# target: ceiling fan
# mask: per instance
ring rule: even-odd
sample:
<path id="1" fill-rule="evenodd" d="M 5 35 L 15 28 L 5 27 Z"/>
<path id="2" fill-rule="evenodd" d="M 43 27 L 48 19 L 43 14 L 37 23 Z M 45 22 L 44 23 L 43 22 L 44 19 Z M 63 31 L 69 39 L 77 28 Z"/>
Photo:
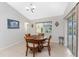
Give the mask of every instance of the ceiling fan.
<path id="1" fill-rule="evenodd" d="M 31 3 L 29 7 L 26 7 L 27 12 L 28 11 L 32 11 L 30 12 L 34 13 L 36 6 L 35 6 L 32 4 Z"/>

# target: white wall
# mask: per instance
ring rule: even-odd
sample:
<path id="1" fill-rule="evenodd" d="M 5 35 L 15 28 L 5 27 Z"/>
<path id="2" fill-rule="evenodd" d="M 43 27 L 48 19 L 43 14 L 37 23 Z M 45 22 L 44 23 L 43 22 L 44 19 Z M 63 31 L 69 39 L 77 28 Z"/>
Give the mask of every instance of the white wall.
<path id="1" fill-rule="evenodd" d="M 1 1 L 0 6 L 0 49 L 6 48 L 7 47 L 15 43 L 17 43 L 24 40 L 23 35 L 24 37 L 25 30 L 24 25 L 24 21 L 25 23 L 27 19 L 24 17 L 19 13 L 15 10 L 5 3 L 2 3 Z M 7 26 L 7 19 L 11 19 L 18 20 L 20 23 L 20 29 L 8 29 Z"/>
<path id="2" fill-rule="evenodd" d="M 65 37 L 65 45 L 67 48 L 67 21 L 68 20 L 64 19 L 65 23 L 64 24 L 64 29 L 65 29 L 64 31 L 65 35 L 64 33 Z"/>
<path id="3" fill-rule="evenodd" d="M 32 34 L 36 34 L 34 33 L 38 34 L 36 32 L 35 23 L 37 22 L 41 22 L 52 21 L 52 35 L 51 33 L 52 37 L 52 40 L 50 41 L 57 42 L 59 41 L 58 37 L 60 36 L 64 36 L 64 22 L 66 21 L 63 20 L 63 16 L 58 16 L 56 17 L 52 17 L 44 18 L 32 21 L 31 24 L 32 22 L 34 26 L 33 29 L 29 30 Z M 57 27 L 55 26 L 55 22 L 58 21 L 59 22 L 59 26 Z M 29 25 L 29 27 L 30 27 L 30 26 Z"/>

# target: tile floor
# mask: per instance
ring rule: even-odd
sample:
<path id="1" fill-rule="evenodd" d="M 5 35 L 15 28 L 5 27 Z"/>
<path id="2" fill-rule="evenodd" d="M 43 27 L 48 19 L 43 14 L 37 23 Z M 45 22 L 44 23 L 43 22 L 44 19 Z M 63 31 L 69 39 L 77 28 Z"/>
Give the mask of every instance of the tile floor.
<path id="1" fill-rule="evenodd" d="M 0 57 L 26 57 L 25 54 L 25 50 L 26 48 L 24 43 L 21 43 L 17 44 L 13 46 L 8 48 L 1 51 L 0 52 Z M 50 57 L 72 57 L 72 55 L 69 50 L 65 47 L 56 43 L 51 43 L 51 56 Z M 47 48 L 44 48 L 41 53 L 36 53 L 36 57 L 49 57 L 48 52 Z M 33 56 L 31 52 L 29 50 L 27 58 L 28 57 L 32 57 Z"/>

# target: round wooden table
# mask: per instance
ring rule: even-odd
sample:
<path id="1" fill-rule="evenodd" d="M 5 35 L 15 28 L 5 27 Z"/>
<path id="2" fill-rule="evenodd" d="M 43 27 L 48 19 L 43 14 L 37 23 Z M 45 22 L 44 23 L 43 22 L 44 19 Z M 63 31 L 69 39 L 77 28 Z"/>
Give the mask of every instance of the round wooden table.
<path id="1" fill-rule="evenodd" d="M 41 52 L 43 48 L 43 45 L 44 41 L 48 38 L 45 38 L 41 36 L 34 35 L 32 36 L 28 39 L 33 39 L 37 45 L 38 42 L 38 52 Z"/>

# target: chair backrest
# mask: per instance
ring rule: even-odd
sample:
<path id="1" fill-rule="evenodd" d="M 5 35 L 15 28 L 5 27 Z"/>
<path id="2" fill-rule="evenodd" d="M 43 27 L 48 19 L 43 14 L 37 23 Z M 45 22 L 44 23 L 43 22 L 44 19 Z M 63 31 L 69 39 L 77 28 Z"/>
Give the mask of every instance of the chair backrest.
<path id="1" fill-rule="evenodd" d="M 50 45 L 51 34 L 48 39 L 48 45 Z"/>
<path id="2" fill-rule="evenodd" d="M 31 36 L 30 32 L 29 34 L 25 34 L 25 36 Z"/>
<path id="3" fill-rule="evenodd" d="M 44 38 L 44 33 L 38 33 L 38 36 L 43 36 Z"/>

